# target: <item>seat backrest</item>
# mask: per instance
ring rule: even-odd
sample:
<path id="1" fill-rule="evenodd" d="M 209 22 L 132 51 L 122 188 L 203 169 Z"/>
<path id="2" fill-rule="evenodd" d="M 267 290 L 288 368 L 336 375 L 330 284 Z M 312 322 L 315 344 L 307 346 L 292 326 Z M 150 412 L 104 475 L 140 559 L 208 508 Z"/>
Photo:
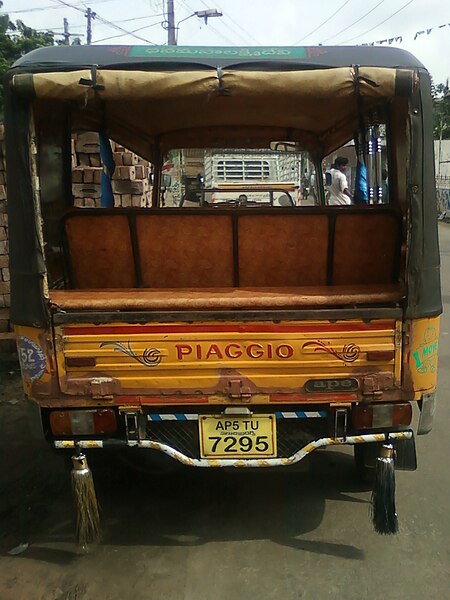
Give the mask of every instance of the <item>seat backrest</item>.
<path id="1" fill-rule="evenodd" d="M 141 287 L 158 288 L 284 287 L 375 284 L 392 283 L 398 280 L 401 237 L 401 216 L 384 208 L 377 210 L 352 207 L 325 207 L 311 210 L 223 210 L 209 209 L 187 212 L 180 210 L 135 211 L 119 209 L 113 211 L 85 210 L 67 215 L 65 222 L 66 251 L 72 287 L 84 289 L 125 288 Z"/>
<path id="2" fill-rule="evenodd" d="M 127 215 L 120 214 L 110 215 L 85 214 L 81 212 L 70 215 L 65 221 L 66 254 L 71 282 L 71 287 L 83 289 L 96 288 L 124 288 L 135 287 L 137 282 L 129 225 Z"/>
<path id="3" fill-rule="evenodd" d="M 277 286 L 298 286 L 325 285 L 327 280 L 328 224 L 327 214 L 252 214 L 239 214 L 238 223 L 239 282 L 242 287 Z"/>
<path id="4" fill-rule="evenodd" d="M 143 287 L 168 288 L 197 288 L 234 287 L 233 232 L 231 215 L 210 214 L 206 215 L 161 214 L 155 215 L 149 213 L 136 216 L 137 243 L 140 259 L 142 283 Z"/>

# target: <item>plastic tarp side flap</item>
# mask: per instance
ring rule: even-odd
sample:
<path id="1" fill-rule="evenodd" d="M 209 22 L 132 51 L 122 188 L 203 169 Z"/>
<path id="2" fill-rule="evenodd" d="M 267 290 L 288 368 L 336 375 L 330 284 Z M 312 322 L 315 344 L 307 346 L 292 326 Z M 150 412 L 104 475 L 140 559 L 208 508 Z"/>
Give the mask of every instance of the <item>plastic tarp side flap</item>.
<path id="1" fill-rule="evenodd" d="M 11 282 L 11 321 L 16 324 L 43 326 L 48 322 L 48 312 L 44 297 L 45 263 L 41 241 L 39 237 L 34 198 L 30 165 L 30 106 L 27 100 L 11 96 L 9 88 L 5 85 L 6 128 L 6 152 L 8 159 L 7 179 L 8 201 L 9 251 Z"/>

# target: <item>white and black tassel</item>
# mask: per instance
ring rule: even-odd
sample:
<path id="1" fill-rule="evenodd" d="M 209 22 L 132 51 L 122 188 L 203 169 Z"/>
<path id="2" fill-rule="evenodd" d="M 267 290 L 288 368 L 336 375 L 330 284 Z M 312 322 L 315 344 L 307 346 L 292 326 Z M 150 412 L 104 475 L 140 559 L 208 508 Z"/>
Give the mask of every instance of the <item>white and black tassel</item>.
<path id="1" fill-rule="evenodd" d="M 382 445 L 379 456 L 376 461 L 375 468 L 375 476 L 371 502 L 372 521 L 376 532 L 380 534 L 389 535 L 398 533 L 398 522 L 395 503 L 395 489 L 394 448 L 392 444 L 387 443 Z"/>

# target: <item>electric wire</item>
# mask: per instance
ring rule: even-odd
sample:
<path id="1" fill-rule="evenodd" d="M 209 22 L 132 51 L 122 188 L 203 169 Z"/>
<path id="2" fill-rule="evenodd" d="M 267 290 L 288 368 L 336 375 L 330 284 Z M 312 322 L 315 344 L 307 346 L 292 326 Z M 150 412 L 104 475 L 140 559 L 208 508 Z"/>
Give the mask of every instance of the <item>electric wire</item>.
<path id="1" fill-rule="evenodd" d="M 59 9 L 60 7 L 51 5 L 53 6 L 38 7 L 20 10 L 12 10 L 14 11 L 7 10 L 3 10 L 2 9 L 1 14 L 23 14 L 27 13 L 44 11 L 48 10 Z"/>
<path id="2" fill-rule="evenodd" d="M 246 44 L 248 39 L 253 40 L 257 45 L 261 46 L 262 44 L 249 32 L 245 29 L 235 20 L 227 13 L 225 12 L 223 16 L 230 21 L 240 29 L 247 37 L 247 39 L 243 38 L 242 34 L 239 34 L 234 28 L 234 34 L 239 35 L 241 39 L 243 39 Z M 207 4 L 204 0 L 200 0 L 203 5 L 205 8 L 209 8 Z"/>
<path id="3" fill-rule="evenodd" d="M 123 36 L 128 34 L 124 33 L 121 33 L 119 34 L 99 39 L 100 40 L 95 40 L 95 44 L 97 44 L 111 39 L 115 39 L 119 37 L 123 37 Z M 144 26 L 131 31 L 129 34 L 132 34 L 150 27 L 152 27 L 161 23 L 159 20 L 157 23 L 153 23 L 149 25 Z"/>
<path id="4" fill-rule="evenodd" d="M 405 4 L 392 14 L 388 17 L 379 23 L 363 33 L 355 36 L 346 40 L 342 42 L 339 42 L 339 44 L 346 44 L 356 39 L 364 36 L 380 26 L 385 23 L 407 7 L 415 1 L 413 0 L 409 0 Z"/>
<path id="5" fill-rule="evenodd" d="M 28 8 L 20 10 L 8 10 L 0 11 L 4 14 L 17 14 L 35 12 L 45 11 L 46 10 L 59 9 L 60 7 L 52 5 L 48 6 Z M 117 1 L 115 0 L 89 0 L 89 4 L 98 4 L 106 2 Z M 77 6 L 81 7 L 86 4 L 83 2 Z M 76 4 L 72 7 L 75 8 Z"/>
<path id="6" fill-rule="evenodd" d="M 382 4 L 383 4 L 385 0 L 382 0 L 367 12 L 358 19 L 343 29 L 322 41 L 322 45 L 323 44 L 336 37 L 337 37 L 358 23 L 371 13 Z"/>
<path id="7" fill-rule="evenodd" d="M 232 45 L 235 45 L 235 43 L 220 32 L 213 26 L 209 23 L 208 22 L 208 27 L 217 35 L 223 39 L 228 43 Z M 185 0 L 180 0 L 181 4 L 183 4 L 186 9 L 193 14 L 195 14 L 195 13 L 187 3 Z M 178 36 L 178 30 L 177 32 L 177 38 Z"/>
<path id="8" fill-rule="evenodd" d="M 327 23 L 346 6 L 350 1 L 351 0 L 346 0 L 341 6 L 324 21 L 318 26 L 313 30 L 292 44 L 294 46 L 295 46 L 311 35 L 317 31 Z"/>
<path id="9" fill-rule="evenodd" d="M 148 39 L 141 36 L 139 36 L 119 26 L 114 23 L 107 20 L 102 17 L 97 13 L 96 16 L 96 20 L 117 30 L 123 32 L 124 35 L 130 35 L 135 38 L 139 40 L 143 41 L 152 45 L 157 45 L 156 43 Z"/>
<path id="10" fill-rule="evenodd" d="M 102 17 L 97 12 L 95 16 L 97 21 L 105 25 L 107 25 L 115 29 L 138 39 L 152 45 L 157 45 L 152 41 L 148 39 L 130 32 L 116 24 Z M 52 0 L 52 1 L 78 11 L 79 12 L 85 13 L 85 9 L 83 9 L 78 6 L 73 5 L 63 0 Z"/>
<path id="11" fill-rule="evenodd" d="M 162 12 L 161 14 L 157 14 L 145 15 L 143 16 L 130 18 L 116 21 L 114 22 L 118 23 L 123 23 L 128 22 L 145 19 L 148 18 L 162 17 L 165 16 Z"/>

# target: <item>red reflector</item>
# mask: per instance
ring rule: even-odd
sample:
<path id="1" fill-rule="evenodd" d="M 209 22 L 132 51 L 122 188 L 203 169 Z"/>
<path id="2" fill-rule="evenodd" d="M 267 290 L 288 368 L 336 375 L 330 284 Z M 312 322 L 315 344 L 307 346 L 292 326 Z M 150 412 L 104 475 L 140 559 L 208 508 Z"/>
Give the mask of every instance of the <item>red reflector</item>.
<path id="1" fill-rule="evenodd" d="M 367 360 L 370 361 L 390 361 L 394 360 L 395 356 L 395 351 L 393 350 L 391 351 L 368 351 L 367 354 Z"/>
<path id="2" fill-rule="evenodd" d="M 354 408 L 352 412 L 352 418 L 353 426 L 357 429 L 365 429 L 372 428 L 373 412 L 372 405 L 361 405 Z"/>
<path id="3" fill-rule="evenodd" d="M 394 405 L 393 410 L 393 425 L 410 425 L 412 418 L 412 407 L 410 403 L 406 403 L 404 404 L 398 404 Z"/>
<path id="4" fill-rule="evenodd" d="M 412 418 L 412 406 L 408 403 L 375 403 L 368 405 L 360 405 L 353 408 L 352 415 L 352 422 L 355 429 L 367 429 L 388 428 L 401 425 L 410 425 Z"/>
<path id="5" fill-rule="evenodd" d="M 104 434 L 112 434 L 116 432 L 117 426 L 115 412 L 113 409 L 97 409 L 95 410 L 80 410 L 52 411 L 50 414 L 50 425 L 53 435 L 59 436 L 64 435 L 81 435 Z"/>
<path id="6" fill-rule="evenodd" d="M 50 414 L 50 425 L 53 435 L 72 435 L 72 429 L 70 417 L 68 411 L 52 411 Z"/>
<path id="7" fill-rule="evenodd" d="M 94 412 L 94 429 L 96 433 L 111 434 L 115 432 L 117 428 L 115 413 L 114 409 L 101 409 Z"/>

